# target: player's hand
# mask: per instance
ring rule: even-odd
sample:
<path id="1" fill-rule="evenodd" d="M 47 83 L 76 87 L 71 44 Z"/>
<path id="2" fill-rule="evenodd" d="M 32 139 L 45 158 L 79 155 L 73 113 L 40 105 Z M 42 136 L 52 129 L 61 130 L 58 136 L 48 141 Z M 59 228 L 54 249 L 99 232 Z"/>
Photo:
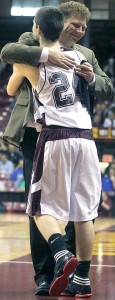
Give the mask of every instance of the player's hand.
<path id="1" fill-rule="evenodd" d="M 66 55 L 63 51 L 59 50 L 49 49 L 48 61 L 56 65 L 65 69 L 73 68 L 75 65 L 75 59 L 70 57 L 71 56 Z"/>
<path id="2" fill-rule="evenodd" d="M 87 62 L 82 63 L 84 64 L 76 65 L 75 71 L 77 75 L 84 77 L 85 80 L 89 83 L 93 80 L 94 74 L 92 65 Z"/>

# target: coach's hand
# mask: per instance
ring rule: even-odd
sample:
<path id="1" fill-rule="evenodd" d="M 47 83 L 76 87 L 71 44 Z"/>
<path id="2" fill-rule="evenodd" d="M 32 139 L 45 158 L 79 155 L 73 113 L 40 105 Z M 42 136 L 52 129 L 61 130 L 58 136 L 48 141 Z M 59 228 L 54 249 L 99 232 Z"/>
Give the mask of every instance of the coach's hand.
<path id="1" fill-rule="evenodd" d="M 84 78 L 88 83 L 92 82 L 94 75 L 93 69 L 92 65 L 87 62 L 82 63 L 84 64 L 76 65 L 75 71 L 77 75 L 84 77 Z"/>
<path id="2" fill-rule="evenodd" d="M 59 50 L 56 49 L 56 50 L 49 49 L 48 53 L 49 53 L 48 57 L 48 61 L 56 65 L 65 69 L 73 68 L 75 66 L 75 62 L 74 58 L 72 58 L 64 53 L 63 51 Z"/>

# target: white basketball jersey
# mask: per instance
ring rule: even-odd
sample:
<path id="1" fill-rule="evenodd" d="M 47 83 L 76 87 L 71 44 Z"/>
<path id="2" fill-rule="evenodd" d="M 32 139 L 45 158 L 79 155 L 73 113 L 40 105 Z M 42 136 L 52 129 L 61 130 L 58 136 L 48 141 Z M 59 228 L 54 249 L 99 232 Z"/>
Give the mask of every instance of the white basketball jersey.
<path id="1" fill-rule="evenodd" d="M 75 79 L 79 79 L 75 74 L 74 69 L 67 70 L 59 67 L 47 62 L 46 64 L 41 64 L 39 69 L 40 71 L 40 75 L 38 85 L 34 89 L 34 95 L 37 94 L 37 97 L 34 97 L 34 118 L 35 122 L 48 125 L 46 126 L 52 125 L 68 127 L 72 128 L 91 129 L 92 125 L 91 124 L 91 120 L 90 116 L 86 107 L 81 104 L 80 100 L 78 95 L 76 95 L 74 83 L 75 83 Z M 80 64 L 80 63 L 84 58 L 83 54 L 77 51 L 69 51 L 66 53 L 75 59 L 76 63 Z"/>

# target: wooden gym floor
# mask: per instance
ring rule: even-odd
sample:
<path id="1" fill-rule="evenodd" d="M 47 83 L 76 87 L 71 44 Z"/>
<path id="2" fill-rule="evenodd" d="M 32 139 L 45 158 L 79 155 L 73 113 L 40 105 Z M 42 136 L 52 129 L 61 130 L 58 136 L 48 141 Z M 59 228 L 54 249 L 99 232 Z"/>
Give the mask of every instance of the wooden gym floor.
<path id="1" fill-rule="evenodd" d="M 70 297 L 61 297 L 35 296 L 34 293 L 35 292 L 34 273 L 30 253 L 29 240 L 28 221 L 28 217 L 24 214 L 20 214 L 9 213 L 5 214 L 0 214 L 0 300 L 44 300 L 48 299 L 55 300 L 70 300 L 75 299 Z M 95 223 L 96 236 L 91 267 L 90 276 L 91 283 L 93 296 L 89 299 L 94 300 L 115 300 L 115 233 L 115 218 L 98 218 Z"/>

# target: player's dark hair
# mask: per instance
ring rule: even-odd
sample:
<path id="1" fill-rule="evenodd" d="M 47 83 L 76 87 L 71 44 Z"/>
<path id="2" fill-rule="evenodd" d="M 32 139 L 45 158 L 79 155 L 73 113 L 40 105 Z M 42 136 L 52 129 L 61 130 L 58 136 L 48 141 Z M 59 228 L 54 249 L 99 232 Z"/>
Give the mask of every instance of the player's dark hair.
<path id="1" fill-rule="evenodd" d="M 39 9 L 36 14 L 34 20 L 37 26 L 39 25 L 40 28 L 44 37 L 49 40 L 54 41 L 58 40 L 59 37 L 64 25 L 64 19 L 63 15 L 60 11 L 60 10 L 55 8 L 49 7 L 43 7 Z"/>

